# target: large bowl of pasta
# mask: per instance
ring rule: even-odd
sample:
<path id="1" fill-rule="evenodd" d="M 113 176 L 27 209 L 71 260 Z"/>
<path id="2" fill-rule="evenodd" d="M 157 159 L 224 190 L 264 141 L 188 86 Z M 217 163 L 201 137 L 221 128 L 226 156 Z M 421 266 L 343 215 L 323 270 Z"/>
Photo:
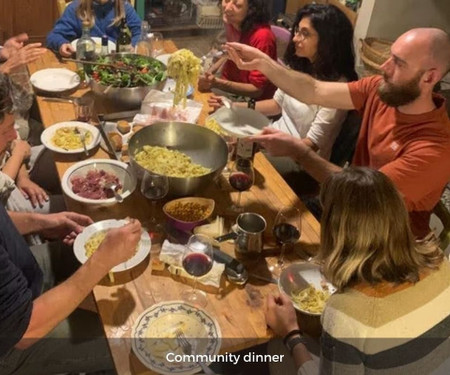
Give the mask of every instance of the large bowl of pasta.
<path id="1" fill-rule="evenodd" d="M 156 59 L 149 57 L 135 54 L 123 53 L 112 54 L 99 58 L 99 62 L 112 65 L 118 68 L 106 66 L 95 65 L 87 71 L 91 89 L 96 95 L 96 96 L 113 104 L 115 108 L 124 109 L 135 109 L 139 108 L 143 100 L 151 89 L 162 89 L 166 81 L 166 65 Z"/>
<path id="2" fill-rule="evenodd" d="M 175 197 L 199 195 L 220 175 L 227 162 L 228 149 L 224 139 L 211 130 L 199 125 L 177 122 L 164 122 L 145 127 L 133 135 L 128 142 L 130 161 L 136 173 L 137 178 L 140 179 L 146 171 L 156 174 L 168 176 L 169 184 L 169 196 Z"/>

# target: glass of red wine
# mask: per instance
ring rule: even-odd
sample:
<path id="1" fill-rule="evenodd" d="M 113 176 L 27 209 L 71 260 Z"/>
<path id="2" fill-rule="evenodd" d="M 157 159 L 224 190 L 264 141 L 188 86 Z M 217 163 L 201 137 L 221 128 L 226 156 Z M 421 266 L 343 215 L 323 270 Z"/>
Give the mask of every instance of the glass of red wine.
<path id="1" fill-rule="evenodd" d="M 145 171 L 142 179 L 140 188 L 141 192 L 145 197 L 151 201 L 151 216 L 147 226 L 149 231 L 153 242 L 164 234 L 163 228 L 157 221 L 155 215 L 156 209 L 156 205 L 157 201 L 164 198 L 168 194 L 169 188 L 169 182 L 167 176 L 155 174 L 149 171 Z"/>
<path id="2" fill-rule="evenodd" d="M 254 180 L 254 171 L 251 159 L 237 159 L 232 167 L 229 177 L 229 182 L 231 186 L 239 192 L 237 202 L 231 207 L 232 211 L 238 212 L 242 212 L 243 208 L 240 203 L 241 199 L 241 194 L 242 192 L 250 189 L 253 184 Z"/>
<path id="3" fill-rule="evenodd" d="M 276 264 L 271 270 L 282 269 L 284 265 L 284 257 L 286 245 L 295 243 L 299 240 L 301 233 L 301 216 L 298 208 L 291 206 L 284 206 L 279 211 L 275 219 L 273 230 L 273 234 L 277 242 L 281 247 L 281 251 Z"/>
<path id="4" fill-rule="evenodd" d="M 227 162 L 223 171 L 224 174 L 227 174 L 231 172 L 231 170 L 229 167 L 229 165 L 236 147 L 237 139 L 235 136 L 227 135 L 223 135 L 223 139 L 224 139 L 227 145 L 228 151 Z"/>
<path id="5" fill-rule="evenodd" d="M 204 235 L 196 234 L 190 237 L 185 249 L 183 256 L 182 263 L 184 270 L 189 274 L 194 277 L 194 284 L 192 289 L 184 291 L 182 294 L 182 299 L 196 306 L 203 307 L 207 306 L 207 299 L 206 294 L 202 291 L 197 290 L 197 278 L 205 275 L 212 269 L 213 263 L 213 249 L 211 243 L 210 238 Z"/>
<path id="6" fill-rule="evenodd" d="M 85 122 L 88 123 L 91 119 L 93 116 L 94 105 L 94 101 L 90 98 L 84 97 L 80 97 L 82 98 L 78 98 L 74 101 L 75 111 L 77 121 Z"/>

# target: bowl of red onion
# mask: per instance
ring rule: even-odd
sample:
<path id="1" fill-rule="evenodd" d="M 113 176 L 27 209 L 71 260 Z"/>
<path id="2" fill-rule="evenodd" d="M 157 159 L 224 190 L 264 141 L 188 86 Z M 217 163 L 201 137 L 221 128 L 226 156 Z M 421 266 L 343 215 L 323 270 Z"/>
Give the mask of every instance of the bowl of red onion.
<path id="1" fill-rule="evenodd" d="M 112 205 L 117 203 L 114 192 L 118 193 L 124 200 L 132 194 L 136 187 L 137 181 L 132 169 L 129 165 L 121 161 L 105 159 L 94 159 L 79 162 L 70 167 L 64 174 L 61 182 L 64 193 L 73 200 L 86 204 L 103 206 Z"/>

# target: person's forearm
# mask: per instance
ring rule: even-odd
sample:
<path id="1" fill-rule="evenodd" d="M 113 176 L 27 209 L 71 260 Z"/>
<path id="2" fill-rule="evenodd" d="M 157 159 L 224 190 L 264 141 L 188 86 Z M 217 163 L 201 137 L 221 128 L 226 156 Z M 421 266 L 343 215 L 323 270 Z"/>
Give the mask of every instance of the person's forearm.
<path id="1" fill-rule="evenodd" d="M 29 175 L 25 165 L 24 166 L 23 162 L 20 168 L 17 176 L 17 180 L 19 180 L 23 178 L 29 178 Z"/>
<path id="2" fill-rule="evenodd" d="M 300 164 L 307 173 L 311 175 L 314 179 L 320 183 L 323 183 L 331 174 L 336 173 L 341 171 L 343 169 L 341 167 L 337 166 L 321 157 L 311 148 L 307 148 L 305 149 L 299 149 L 298 153 L 292 156 L 293 159 Z M 303 139 L 298 141 L 303 142 Z"/>
<path id="3" fill-rule="evenodd" d="M 43 223 L 43 216 L 42 214 L 26 212 L 20 212 L 8 211 L 8 213 L 15 226 L 18 230 L 21 235 L 24 235 L 32 233 L 37 233 L 44 229 L 46 229 Z"/>
<path id="4" fill-rule="evenodd" d="M 260 97 L 262 93 L 262 89 L 258 88 L 252 84 L 248 83 L 244 83 L 226 80 L 221 78 L 217 78 L 214 80 L 213 87 L 214 87 L 233 94 L 251 97 L 252 98 L 256 98 Z"/>
<path id="5" fill-rule="evenodd" d="M 64 319 L 74 311 L 77 307 L 97 284 L 107 273 L 112 265 L 105 264 L 104 257 L 101 262 L 100 257 L 95 254 L 87 260 L 88 261 L 75 272 L 71 277 L 61 284 L 43 294 L 34 301 L 30 322 L 26 331 L 20 342 L 15 347 L 22 349 L 27 348 L 39 339 L 43 337 Z"/>
<path id="6" fill-rule="evenodd" d="M 17 177 L 23 164 L 23 159 L 22 155 L 16 154 L 13 153 L 9 159 L 7 161 L 2 169 L 2 172 L 10 177 L 11 179 L 16 180 Z"/>
<path id="7" fill-rule="evenodd" d="M 275 116 L 280 114 L 281 112 L 281 108 L 277 102 L 273 99 L 267 99 L 269 100 L 265 100 L 257 101 L 255 105 L 255 110 L 267 116 Z"/>
<path id="8" fill-rule="evenodd" d="M 313 150 L 317 152 L 319 149 L 319 147 L 309 138 L 302 138 L 303 143 L 305 144 Z"/>
<path id="9" fill-rule="evenodd" d="M 293 348 L 292 355 L 295 365 L 296 369 L 299 369 L 304 363 L 308 361 L 312 361 L 313 359 L 311 355 L 308 350 L 304 344 L 300 343 L 301 344 L 298 344 Z"/>

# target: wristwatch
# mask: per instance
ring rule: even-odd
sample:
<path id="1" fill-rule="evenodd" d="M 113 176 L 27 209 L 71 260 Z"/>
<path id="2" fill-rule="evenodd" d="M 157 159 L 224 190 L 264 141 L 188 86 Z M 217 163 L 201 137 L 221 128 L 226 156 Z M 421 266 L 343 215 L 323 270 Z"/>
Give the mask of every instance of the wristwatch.
<path id="1" fill-rule="evenodd" d="M 286 340 L 285 344 L 291 355 L 292 355 L 294 347 L 301 343 L 305 345 L 307 341 L 305 337 L 301 336 L 295 336 Z"/>

